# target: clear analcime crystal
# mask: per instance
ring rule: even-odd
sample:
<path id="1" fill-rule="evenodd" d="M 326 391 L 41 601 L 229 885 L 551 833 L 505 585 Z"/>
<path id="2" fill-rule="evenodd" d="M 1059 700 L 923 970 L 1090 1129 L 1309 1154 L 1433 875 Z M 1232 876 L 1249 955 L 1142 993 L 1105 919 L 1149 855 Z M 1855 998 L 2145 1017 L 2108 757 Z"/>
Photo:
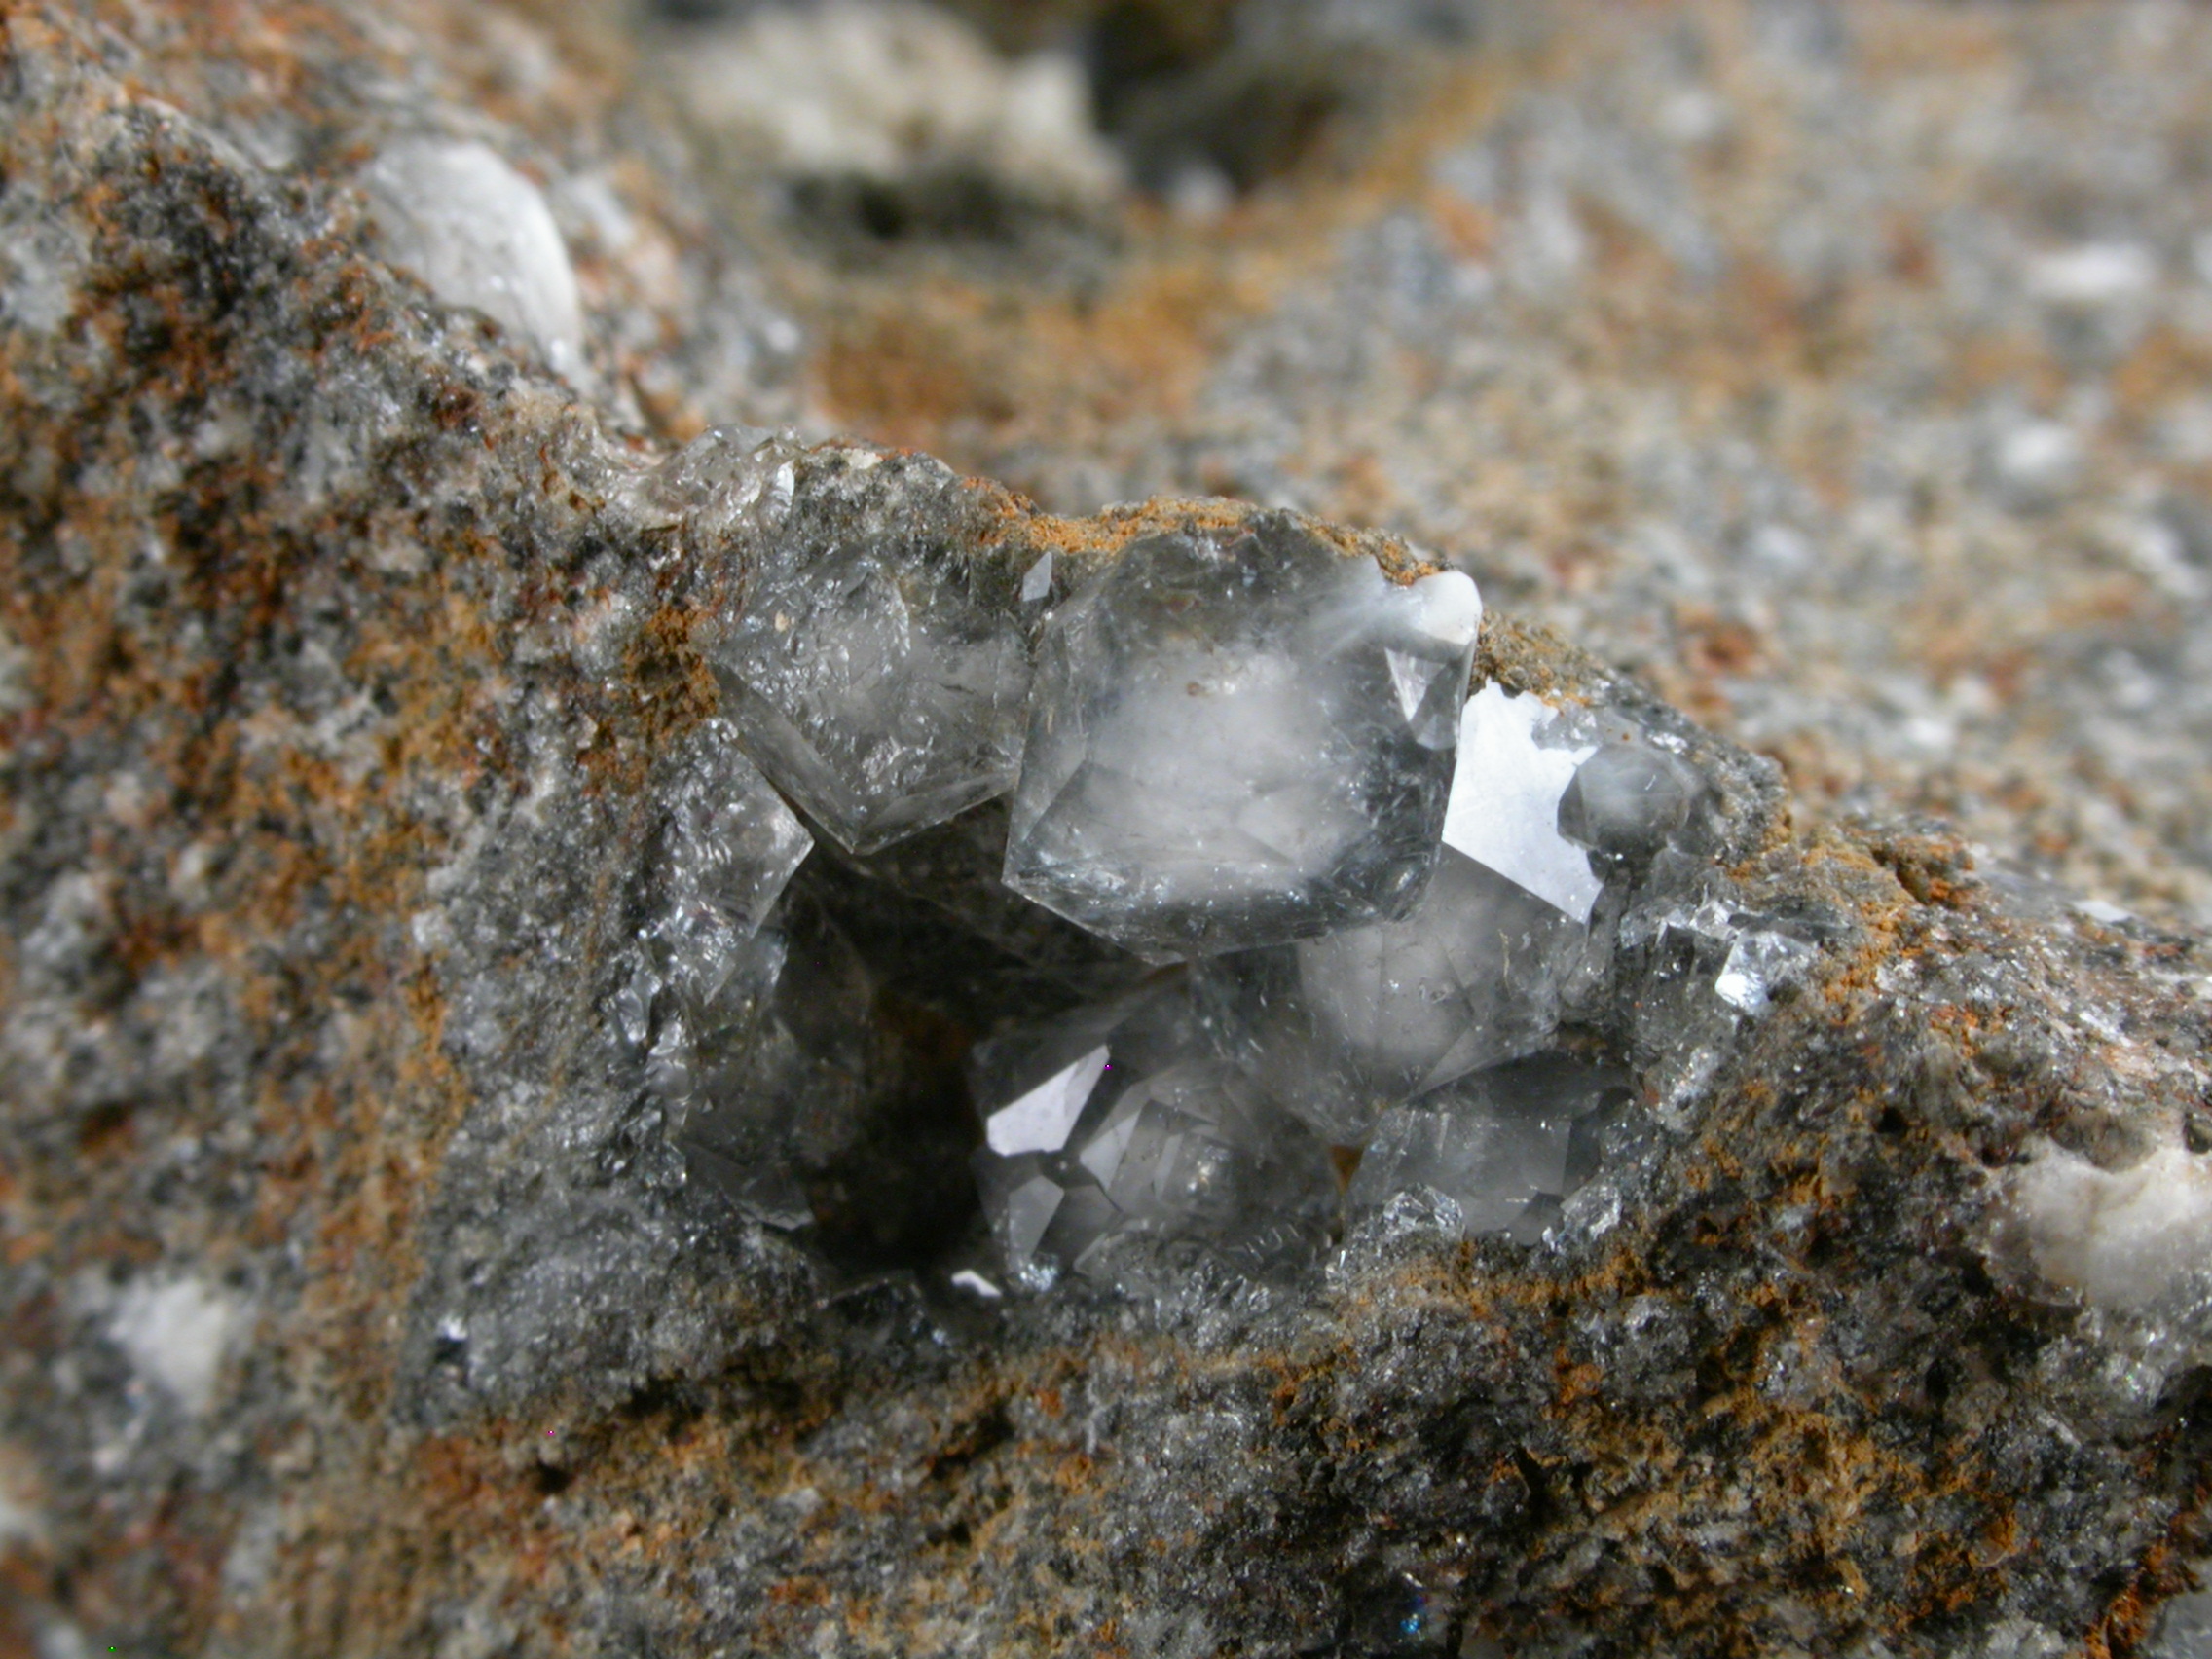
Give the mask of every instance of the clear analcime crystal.
<path id="1" fill-rule="evenodd" d="M 1020 784 L 1014 797 L 1005 880 L 1019 893 L 1128 948 L 1161 959 L 1276 943 L 1401 913 L 1419 899 L 1433 869 L 1481 607 L 1471 580 L 1451 571 L 1399 587 L 1369 557 L 1345 557 L 1286 515 L 1262 514 L 1229 536 L 1165 534 L 1135 542 L 1051 619 L 1043 642 Z"/>
<path id="2" fill-rule="evenodd" d="M 1478 1069 L 1546 1049 L 1559 1025 L 1563 1002 L 1590 959 L 1589 931 L 1552 905 L 1471 860 L 1448 850 L 1426 894 L 1411 915 L 1263 951 L 1245 952 L 1200 964 L 1197 970 L 1207 1007 L 1227 1034 L 1227 1041 L 1274 1097 L 1334 1145 L 1362 1145 L 1383 1110 Z"/>
<path id="3" fill-rule="evenodd" d="M 690 1088 L 671 1102 L 675 1140 L 682 1150 L 692 1176 L 750 1217 L 785 1230 L 802 1227 L 815 1219 L 805 1192 L 805 1176 L 839 1152 L 866 1099 L 873 1059 L 871 977 L 851 942 L 813 905 L 787 906 L 770 933 L 783 956 L 782 972 L 749 1016 L 693 1036 Z"/>
<path id="4" fill-rule="evenodd" d="M 654 843 L 655 903 L 653 916 L 642 932 L 655 971 L 694 1006 L 709 1004 L 746 956 L 746 948 L 812 846 L 812 838 L 739 746 L 737 733 L 727 720 L 709 718 L 684 740 L 664 796 L 668 807 Z"/>
<path id="5" fill-rule="evenodd" d="M 1477 1073 L 1384 1115 L 1345 1194 L 1347 1210 L 1354 1215 L 1384 1209 L 1400 1194 L 1426 1189 L 1452 1201 L 1467 1234 L 1504 1234 L 1530 1243 L 1558 1216 L 1561 1201 L 1593 1177 L 1604 1159 L 1607 1134 L 1633 1107 L 1628 1074 L 1620 1068 L 1556 1054 L 1544 1054 Z"/>
<path id="6" fill-rule="evenodd" d="M 971 1084 L 986 1135 L 973 1161 L 987 1217 L 1009 1273 L 1018 1282 L 1040 1288 L 1069 1270 L 1111 1278 L 1115 1273 L 1111 1244 L 1137 1236 L 1200 1241 L 1237 1259 L 1311 1251 L 1324 1232 L 1336 1190 L 1325 1147 L 1270 1104 L 1251 1079 L 1212 1051 L 1183 984 L 1174 982 L 978 1045 L 971 1059 Z"/>
<path id="7" fill-rule="evenodd" d="M 1020 757 L 1030 665 L 1013 579 L 988 560 L 969 558 L 926 522 L 919 502 L 914 522 L 793 525 L 757 540 L 757 565 L 743 608 L 708 648 L 729 715 L 759 765 L 814 821 L 853 852 L 869 852 L 1013 788 Z M 927 497 L 930 480 L 907 487 Z"/>

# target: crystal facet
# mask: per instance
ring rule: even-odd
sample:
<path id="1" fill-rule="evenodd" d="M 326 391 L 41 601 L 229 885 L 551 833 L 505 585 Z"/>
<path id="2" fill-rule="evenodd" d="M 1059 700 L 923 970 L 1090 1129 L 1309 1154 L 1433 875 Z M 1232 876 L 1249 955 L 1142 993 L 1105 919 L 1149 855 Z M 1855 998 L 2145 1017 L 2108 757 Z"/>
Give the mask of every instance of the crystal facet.
<path id="1" fill-rule="evenodd" d="M 1385 1114 L 1346 1193 L 1346 1207 L 1355 1214 L 1383 1208 L 1399 1194 L 1425 1187 L 1453 1201 L 1466 1233 L 1505 1233 L 1530 1242 L 1558 1211 L 1559 1203 L 1593 1174 L 1600 1128 L 1628 1103 L 1628 1075 L 1617 1068 L 1548 1054 L 1471 1075 L 1451 1087 Z"/>
<path id="2" fill-rule="evenodd" d="M 790 879 L 812 848 L 812 838 L 739 747 L 736 732 L 727 720 L 710 718 L 689 736 L 679 759 L 657 846 L 658 913 L 644 932 L 657 970 L 695 1003 L 710 1003 L 735 968 Z"/>
<path id="3" fill-rule="evenodd" d="M 864 537 L 821 543 L 802 536 L 768 537 L 745 608 L 710 650 L 729 714 L 762 769 L 824 829 L 854 852 L 869 852 L 1012 788 L 1018 767 L 1029 669 L 1022 631 L 999 597 L 977 591 L 986 575 L 925 538 Z"/>
<path id="4" fill-rule="evenodd" d="M 1161 959 L 1279 942 L 1402 913 L 1419 898 L 1434 866 L 1456 737 L 1453 719 L 1464 694 L 1481 609 L 1472 582 L 1453 571 L 1398 587 L 1368 558 L 1346 557 L 1285 515 L 1260 515 L 1231 540 L 1164 534 L 1132 544 L 1050 622 L 1042 648 L 1021 780 L 1014 798 L 1005 878 L 1018 893 L 1127 947 Z"/>
<path id="5" fill-rule="evenodd" d="M 1540 898 L 1578 922 L 1587 922 L 1602 887 L 1585 851 L 1560 834 L 1560 804 L 1581 766 L 1597 753 L 1595 744 L 1548 741 L 1557 722 L 1552 709 L 1532 694 L 1514 695 L 1493 682 L 1467 701 L 1460 719 L 1457 764 L 1443 830 L 1444 843 Z"/>
<path id="6" fill-rule="evenodd" d="M 1563 995 L 1587 954 L 1588 931 L 1552 906 L 1477 863 L 1448 850 L 1426 894 L 1412 915 L 1263 951 L 1243 953 L 1199 965 L 1200 981 L 1234 1044 L 1271 1093 L 1333 1144 L 1360 1145 L 1382 1110 L 1472 1071 L 1544 1049 L 1558 1025 Z"/>
<path id="7" fill-rule="evenodd" d="M 805 1175 L 837 1150 L 866 1099 L 870 1068 L 873 987 L 866 970 L 847 939 L 810 906 L 787 910 L 770 936 L 784 960 L 774 984 L 742 1018 L 693 1038 L 694 1069 L 690 1090 L 673 1102 L 676 1135 L 693 1176 L 755 1220 L 789 1230 L 815 1220 L 805 1190 Z"/>
<path id="8" fill-rule="evenodd" d="M 971 1058 L 972 1087 L 985 1126 L 986 1145 L 974 1158 L 989 1222 L 1010 1274 L 1018 1282 L 1041 1287 L 1068 1270 L 1113 1276 L 1099 1246 L 1137 1235 L 1199 1241 L 1226 1252 L 1270 1255 L 1295 1241 L 1317 1242 L 1335 1188 L 1324 1147 L 1270 1105 L 1249 1077 L 1212 1052 L 1183 985 L 1175 982 L 979 1045 Z"/>

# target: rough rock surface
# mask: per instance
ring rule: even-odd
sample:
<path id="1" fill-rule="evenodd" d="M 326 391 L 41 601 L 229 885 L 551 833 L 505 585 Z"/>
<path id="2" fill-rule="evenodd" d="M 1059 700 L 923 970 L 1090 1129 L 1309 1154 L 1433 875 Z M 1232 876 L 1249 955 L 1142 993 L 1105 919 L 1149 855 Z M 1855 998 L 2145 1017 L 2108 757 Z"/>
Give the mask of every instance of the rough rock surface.
<path id="1" fill-rule="evenodd" d="M 1459 1239 L 1411 1201 L 1369 1217 L 1310 1274 L 1253 1284 L 1197 1267 L 1141 1300 L 1080 1290 L 982 1304 L 949 1283 L 974 1209 L 918 1188 L 967 1150 L 938 1084 L 1017 959 L 1080 977 L 1119 965 L 1002 907 L 952 832 L 923 850 L 812 861 L 796 882 L 884 966 L 877 1023 L 913 1084 L 819 1172 L 846 1203 L 811 1241 L 736 1220 L 686 1169 L 612 1011 L 646 891 L 659 762 L 718 709 L 710 635 L 743 592 L 749 535 L 910 520 L 1013 585 L 1048 550 L 1072 577 L 1145 534 L 1238 523 L 1249 509 L 1209 499 L 1059 518 L 913 455 L 793 442 L 789 501 L 745 532 L 668 457 L 702 422 L 792 413 L 800 337 L 620 100 L 504 12 L 265 2 L 244 8 L 14 4 L 0 10 L 0 1642 L 39 1653 L 1973 1653 L 2122 1652 L 2187 1579 L 2208 1472 L 2202 1308 L 2090 1305 L 2009 1196 L 2061 1152 L 2113 1171 L 2209 1143 L 2205 941 L 2011 873 L 1939 824 L 1800 822 L 1775 763 L 1707 733 L 1537 623 L 1487 616 L 1475 680 L 1662 724 L 1717 793 L 1720 843 L 1700 877 L 1713 907 L 1819 946 L 1754 1019 L 1711 1002 L 1726 930 L 1627 933 L 1616 1024 L 1658 1131 L 1540 1244 Z M 577 261 L 586 347 L 572 378 L 380 261 L 353 178 L 388 137 L 424 129 L 487 140 L 543 187 Z M 2093 60 L 2158 27 L 2175 88 L 2205 63 L 2200 19 L 2145 7 L 2015 21 L 1880 9 L 1866 28 L 1972 32 L 2031 103 L 2044 30 Z M 1740 63 L 1738 26 L 1795 54 L 1839 127 L 1881 65 L 1831 57 L 1824 12 L 1717 10 L 1702 56 L 1657 23 L 1626 44 L 1700 73 Z M 1376 292 L 1362 260 L 1435 275 L 1382 322 L 1418 333 L 1457 299 L 1450 265 L 1391 252 L 1448 226 L 1489 237 L 1479 196 L 1374 219 L 1310 293 Z M 1536 570 L 1584 544 L 1534 523 L 1514 542 L 1411 522 L 1426 546 L 1497 548 L 1521 599 L 1616 645 L 1620 615 L 1547 598 Z M 1285 393 L 1260 347 L 1223 358 L 1205 418 L 1334 424 L 1344 404 Z M 839 305 L 815 372 L 833 407 L 879 294 L 858 276 L 791 277 L 793 313 Z M 1694 426 L 1632 491 L 1698 491 L 1745 451 Z M 1531 93 L 1504 129 L 1571 162 L 1589 123 Z M 1559 413 L 1509 429 L 1514 467 L 1583 467 Z M 2079 310 L 2115 283 L 2113 262 L 2046 273 L 2044 304 Z M 1371 405 L 1429 437 L 1382 452 L 1450 465 L 1434 402 Z M 1424 556 L 1389 535 L 1308 525 L 1409 577 Z M 1371 374 L 1426 384 L 1382 335 L 1344 381 L 1366 408 Z M 1479 386 L 1572 369 L 1564 351 L 1463 367 Z M 1668 315 L 1620 318 L 1602 290 L 1559 329 L 1671 328 Z M 1666 223 L 1618 235 L 1693 273 L 1701 254 Z M 1154 424 L 1136 478 L 1206 457 Z M 2124 591 L 2109 625 L 2185 640 Z M 1294 296 L 1254 337 L 1312 343 Z M 2193 901 L 2188 849 L 2141 883 Z M 960 913 L 930 934 L 915 888 L 953 893 Z M 1702 622 L 1658 610 L 1726 658 L 1727 617 Z M 1813 645 L 1851 605 L 1806 607 Z"/>

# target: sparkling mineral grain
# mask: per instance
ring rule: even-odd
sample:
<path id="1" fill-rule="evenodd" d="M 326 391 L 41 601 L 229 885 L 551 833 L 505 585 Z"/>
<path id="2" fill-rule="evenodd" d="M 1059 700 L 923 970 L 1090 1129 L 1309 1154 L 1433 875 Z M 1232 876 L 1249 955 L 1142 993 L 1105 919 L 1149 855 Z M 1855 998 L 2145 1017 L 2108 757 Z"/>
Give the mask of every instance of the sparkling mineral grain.
<path id="1" fill-rule="evenodd" d="M 1167 534 L 1137 542 L 1052 619 L 1044 642 L 1005 866 L 1008 884 L 1048 907 L 1136 951 L 1163 959 L 1278 942 L 1403 913 L 1419 900 L 1433 869 L 1481 605 L 1471 582 L 1453 572 L 1396 586 L 1370 557 L 1346 558 L 1285 515 L 1258 515 L 1232 537 Z"/>
<path id="2" fill-rule="evenodd" d="M 1335 1189 L 1324 1147 L 1270 1105 L 1249 1077 L 1212 1051 L 1184 987 L 1178 981 L 981 1044 L 971 1056 L 971 1081 L 986 1133 L 974 1164 L 990 1225 L 1009 1272 L 1018 1281 L 1039 1288 L 1069 1270 L 1111 1277 L 1098 1247 L 1133 1235 L 1203 1241 L 1234 1257 L 1265 1258 L 1316 1243 Z"/>
<path id="3" fill-rule="evenodd" d="M 761 538 L 751 590 L 712 653 L 728 712 L 762 769 L 817 823 L 850 850 L 867 853 L 1013 788 L 1019 759 L 1029 667 L 1022 629 L 989 570 L 964 562 L 925 523 L 888 526 L 830 519 L 818 533 L 812 524 Z M 877 458 L 858 451 L 837 482 L 873 472 Z M 919 494 L 953 481 L 934 465 Z"/>
<path id="4" fill-rule="evenodd" d="M 643 933 L 658 972 L 694 1003 L 711 1002 L 746 955 L 746 948 L 813 844 L 811 837 L 740 748 L 731 723 L 719 718 L 705 720 L 684 744 L 668 794 L 667 812 L 657 840 L 657 911 Z"/>

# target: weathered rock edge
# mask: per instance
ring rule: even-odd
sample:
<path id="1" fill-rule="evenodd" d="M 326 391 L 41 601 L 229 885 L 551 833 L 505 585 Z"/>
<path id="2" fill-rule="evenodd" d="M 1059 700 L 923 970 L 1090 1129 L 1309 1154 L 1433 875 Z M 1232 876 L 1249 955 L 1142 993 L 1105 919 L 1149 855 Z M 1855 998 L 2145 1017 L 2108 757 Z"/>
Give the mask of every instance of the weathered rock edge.
<path id="1" fill-rule="evenodd" d="M 2141 1364 L 2144 1336 L 1993 1269 L 1986 1246 L 2002 1170 L 2035 1133 L 2118 1166 L 2164 1137 L 2204 1098 L 2203 940 L 2021 906 L 1939 830 L 1792 829 L 1759 765 L 1701 737 L 1700 760 L 1740 788 L 1726 882 L 1747 907 L 1818 911 L 1835 941 L 1816 986 L 1770 1014 L 1610 1229 L 1554 1254 L 1371 1232 L 1315 1286 L 1269 1297 L 1213 1285 L 1159 1314 L 1061 1298 L 967 1332 L 894 1289 L 821 1305 L 813 1270 L 776 1238 L 735 1231 L 688 1189 L 602 1016 L 662 753 L 714 700 L 693 636 L 743 575 L 638 504 L 653 452 L 608 434 L 563 388 L 359 254 L 344 219 L 112 75 L 65 13 L 21 6 L 5 15 L 0 207 L 38 239 L 64 306 L 0 332 L 0 612 L 7 629 L 0 944 L 5 1481 L 23 1522 L 4 1560 L 18 1624 L 67 1616 L 101 1643 L 183 1653 L 429 1652 L 463 1630 L 529 1651 L 785 1651 L 825 1642 L 929 1652 L 1363 1651 L 1480 1627 L 1518 1652 L 1956 1652 L 2025 1620 L 2086 1651 L 2124 1649 L 2192 1544 L 2207 1468 L 2199 1367 Z M 877 461 L 869 489 L 919 493 L 977 556 L 1100 558 L 1139 530 L 1235 506 L 1168 503 L 1070 523 L 902 456 Z M 134 1368 L 117 1333 L 128 1287 L 190 1283 L 234 1333 L 204 1403 Z M 1492 617 L 1478 672 L 1556 698 L 1638 696 L 1543 632 Z M 828 478 L 855 453 L 832 445 L 806 464 Z"/>

